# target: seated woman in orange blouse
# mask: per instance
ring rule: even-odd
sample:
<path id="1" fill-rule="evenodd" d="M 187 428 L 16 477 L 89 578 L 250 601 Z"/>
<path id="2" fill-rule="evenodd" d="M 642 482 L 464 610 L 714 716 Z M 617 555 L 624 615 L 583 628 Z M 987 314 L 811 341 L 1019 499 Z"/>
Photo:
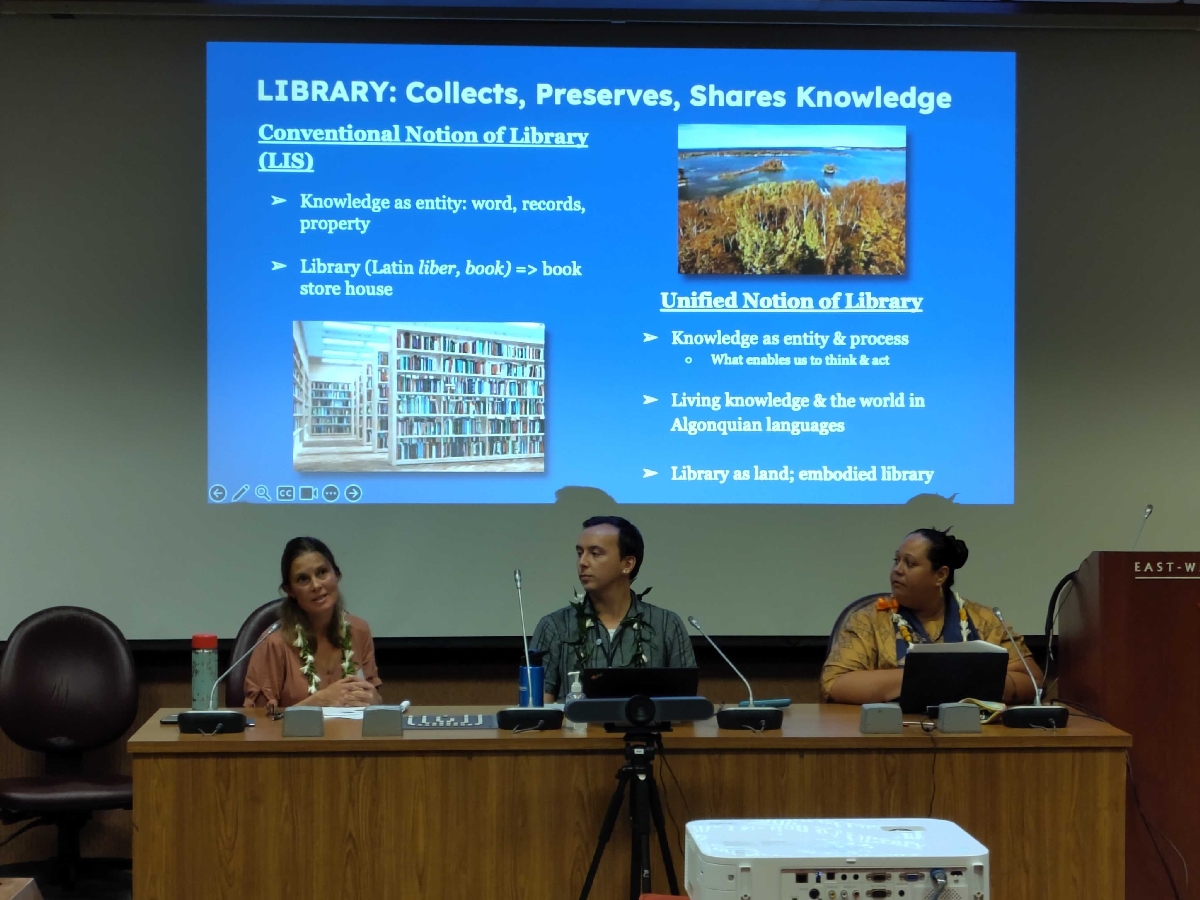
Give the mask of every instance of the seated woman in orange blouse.
<path id="1" fill-rule="evenodd" d="M 842 703 L 858 704 L 895 701 L 900 695 L 905 655 L 914 643 L 980 640 L 1006 647 L 1010 658 L 1004 693 L 1005 704 L 1032 702 L 1035 688 L 1000 620 L 990 608 L 966 599 L 953 590 L 954 572 L 965 564 L 969 553 L 966 544 L 946 531 L 920 529 L 908 535 L 897 550 L 891 572 L 892 595 L 850 615 L 834 642 L 821 674 L 821 688 L 824 699 Z M 1014 635 L 1035 677 L 1042 676 L 1019 635 Z"/>
<path id="2" fill-rule="evenodd" d="M 269 636 L 252 654 L 245 679 L 245 705 L 275 708 L 302 705 L 341 707 L 368 706 L 382 702 L 378 690 L 382 683 L 377 673 L 372 635 L 366 621 L 346 613 L 339 589 L 341 574 L 331 551 L 320 539 L 298 536 L 287 543 L 281 559 L 281 589 L 286 595 L 280 607 L 280 629 Z"/>

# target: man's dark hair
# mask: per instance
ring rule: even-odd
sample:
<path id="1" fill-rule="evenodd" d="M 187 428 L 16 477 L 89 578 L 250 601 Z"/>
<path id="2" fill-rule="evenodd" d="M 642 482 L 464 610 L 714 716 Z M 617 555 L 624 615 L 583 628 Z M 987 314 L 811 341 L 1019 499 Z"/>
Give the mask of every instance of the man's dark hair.
<path id="1" fill-rule="evenodd" d="M 631 556 L 635 558 L 635 564 L 629 576 L 631 582 L 635 580 L 640 569 L 644 555 L 644 541 L 639 529 L 625 518 L 617 516 L 594 516 L 584 521 L 582 525 L 585 529 L 601 525 L 609 525 L 618 529 L 618 548 L 622 559 Z"/>

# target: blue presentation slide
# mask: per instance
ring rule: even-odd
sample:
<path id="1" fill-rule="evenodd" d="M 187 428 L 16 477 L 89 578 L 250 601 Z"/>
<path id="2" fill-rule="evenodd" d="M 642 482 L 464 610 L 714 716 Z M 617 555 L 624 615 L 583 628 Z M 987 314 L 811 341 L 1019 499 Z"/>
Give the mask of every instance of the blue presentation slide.
<path id="1" fill-rule="evenodd" d="M 621 503 L 901 504 L 925 494 L 978 505 L 1014 502 L 1014 372 L 1015 58 L 1014 53 L 210 43 L 207 75 L 208 309 L 208 499 L 214 503 L 552 503 L 562 489 L 596 488 Z"/>

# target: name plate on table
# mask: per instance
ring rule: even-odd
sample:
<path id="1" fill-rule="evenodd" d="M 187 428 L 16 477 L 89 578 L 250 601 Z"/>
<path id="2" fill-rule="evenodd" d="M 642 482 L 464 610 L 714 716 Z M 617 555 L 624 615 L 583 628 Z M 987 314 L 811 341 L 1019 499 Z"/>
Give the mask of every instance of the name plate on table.
<path id="1" fill-rule="evenodd" d="M 467 729 L 497 729 L 496 715 L 470 714 L 461 714 L 445 715 L 427 714 L 425 715 L 408 715 L 404 720 L 404 727 L 412 729 L 444 728 Z"/>
<path id="2" fill-rule="evenodd" d="M 309 706 L 286 707 L 283 717 L 283 737 L 320 737 L 324 735 L 324 715 L 321 708 Z"/>
<path id="3" fill-rule="evenodd" d="M 403 710 L 398 706 L 378 706 L 367 708 L 362 714 L 362 736 L 367 737 L 398 736 L 403 734 Z"/>

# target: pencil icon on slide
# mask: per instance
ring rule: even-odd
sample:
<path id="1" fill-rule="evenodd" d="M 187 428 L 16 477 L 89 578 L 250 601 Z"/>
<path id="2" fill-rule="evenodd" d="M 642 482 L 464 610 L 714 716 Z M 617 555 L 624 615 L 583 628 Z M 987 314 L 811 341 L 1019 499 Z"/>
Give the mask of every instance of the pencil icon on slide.
<path id="1" fill-rule="evenodd" d="M 237 490 L 231 499 L 230 503 L 236 502 L 246 495 L 249 490 L 249 484 L 244 484 Z"/>

